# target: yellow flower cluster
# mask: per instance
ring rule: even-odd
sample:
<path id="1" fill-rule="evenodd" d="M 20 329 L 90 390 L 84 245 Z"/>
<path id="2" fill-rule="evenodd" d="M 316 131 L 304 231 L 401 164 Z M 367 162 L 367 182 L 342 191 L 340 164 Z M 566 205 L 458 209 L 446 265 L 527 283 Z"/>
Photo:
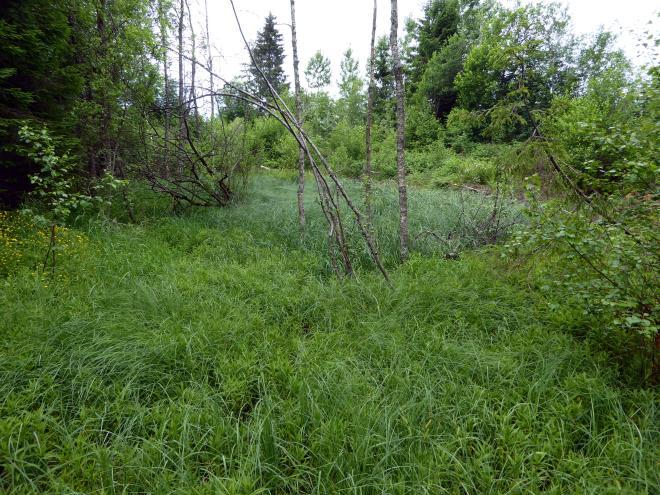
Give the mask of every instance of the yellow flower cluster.
<path id="1" fill-rule="evenodd" d="M 45 256 L 48 251 L 51 239 L 50 229 L 39 228 L 27 215 L 0 210 L 0 277 L 5 277 L 15 273 L 24 268 L 31 268 L 35 275 L 41 272 Z M 55 251 L 58 265 L 83 253 L 88 244 L 88 238 L 76 231 L 58 225 L 56 229 L 56 236 Z M 66 273 L 57 273 L 56 278 L 63 281 L 67 278 Z"/>

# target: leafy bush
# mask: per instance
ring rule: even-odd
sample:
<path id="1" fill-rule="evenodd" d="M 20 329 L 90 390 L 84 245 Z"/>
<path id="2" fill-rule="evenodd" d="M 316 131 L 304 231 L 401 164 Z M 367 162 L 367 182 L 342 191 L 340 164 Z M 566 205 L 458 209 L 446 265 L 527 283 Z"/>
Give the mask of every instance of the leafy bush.
<path id="1" fill-rule="evenodd" d="M 294 137 L 274 118 L 262 118 L 256 118 L 249 131 L 248 138 L 250 148 L 252 154 L 260 164 L 272 168 L 293 168 L 297 167 L 298 155 L 298 144 Z"/>
<path id="2" fill-rule="evenodd" d="M 576 179 L 584 187 L 606 193 L 651 189 L 657 180 L 658 169 L 657 158 L 657 144 L 660 139 L 660 130 L 657 125 L 660 114 L 660 99 L 658 71 L 652 71 L 650 80 L 640 85 L 640 90 L 634 90 L 621 72 L 610 70 L 591 81 L 585 95 L 579 98 L 558 98 L 554 100 L 551 110 L 544 120 L 544 130 L 553 141 L 553 151 L 574 170 L 583 175 Z"/>
<path id="3" fill-rule="evenodd" d="M 35 130 L 26 124 L 19 129 L 19 136 L 22 143 L 19 150 L 35 162 L 40 168 L 39 172 L 29 177 L 34 189 L 30 194 L 30 198 L 36 207 L 35 211 L 29 210 L 36 215 L 35 219 L 43 223 L 62 224 L 66 222 L 73 213 L 79 212 L 104 203 L 108 200 L 100 193 L 109 188 L 115 189 L 124 182 L 116 179 L 108 172 L 100 179 L 89 185 L 92 194 L 87 194 L 80 191 L 80 185 L 76 184 L 75 161 L 70 158 L 67 153 L 57 154 L 56 149 L 56 141 L 46 128 Z"/>
<path id="4" fill-rule="evenodd" d="M 419 102 L 415 102 L 406 109 L 406 123 L 405 121 L 406 144 L 409 149 L 414 149 L 420 147 L 431 145 L 441 139 L 442 135 L 442 129 L 439 122 L 433 114 L 426 99 Z"/>
<path id="5" fill-rule="evenodd" d="M 384 126 L 375 126 L 373 134 L 373 165 L 376 175 L 381 178 L 390 178 L 395 177 L 397 173 L 396 154 L 396 139 L 394 130 L 390 127 Z"/>
<path id="6" fill-rule="evenodd" d="M 481 123 L 479 117 L 467 110 L 456 107 L 448 114 L 445 130 L 445 142 L 453 149 L 458 152 L 470 152 L 476 146 L 475 141 L 478 135 Z"/>
<path id="7" fill-rule="evenodd" d="M 655 232 L 658 220 L 657 205 L 651 194 L 628 195 L 624 198 L 614 196 L 597 200 L 598 204 L 576 210 L 567 210 L 563 201 L 539 202 L 529 194 L 528 227 L 516 233 L 508 244 L 508 254 L 516 256 L 542 252 L 545 263 L 540 259 L 537 277 L 553 308 L 565 308 L 571 305 L 591 319 L 585 331 L 589 339 L 609 350 L 627 373 L 634 371 L 635 380 L 657 379 L 657 340 L 660 309 L 658 297 L 660 290 L 656 268 L 660 257 Z"/>
<path id="8" fill-rule="evenodd" d="M 412 149 L 406 153 L 406 164 L 410 173 L 422 173 L 430 171 L 434 171 L 442 167 L 448 159 L 455 154 L 449 150 L 438 140 L 427 146 L 414 149 Z"/>
<path id="9" fill-rule="evenodd" d="M 365 142 L 365 130 L 363 126 L 353 126 L 345 121 L 341 121 L 331 132 L 325 147 L 328 151 L 328 157 L 332 166 L 339 172 L 346 176 L 357 177 L 362 173 L 366 153 Z"/>

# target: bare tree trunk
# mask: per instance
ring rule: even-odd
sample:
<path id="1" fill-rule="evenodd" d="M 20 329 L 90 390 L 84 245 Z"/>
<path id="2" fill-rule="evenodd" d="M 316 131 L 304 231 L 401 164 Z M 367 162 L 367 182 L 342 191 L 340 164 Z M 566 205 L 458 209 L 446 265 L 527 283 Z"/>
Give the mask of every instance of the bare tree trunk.
<path id="1" fill-rule="evenodd" d="M 292 41 L 294 76 L 295 95 L 296 119 L 300 125 L 302 121 L 302 110 L 301 93 L 299 73 L 299 63 L 297 47 L 296 22 L 295 19 L 295 0 L 290 0 L 291 12 L 291 21 Z M 304 230 L 305 224 L 304 197 L 305 177 L 305 153 L 302 147 L 299 147 L 298 168 L 299 172 L 297 198 L 300 227 Z"/>
<path id="2" fill-rule="evenodd" d="M 213 59 L 210 40 L 209 28 L 208 5 L 208 0 L 204 0 L 205 16 L 206 43 L 207 55 L 208 58 L 207 63 L 209 70 L 209 85 L 210 93 L 213 94 L 214 90 Z M 215 115 L 215 98 L 213 95 L 211 98 L 211 119 L 213 119 Z"/>
<path id="3" fill-rule="evenodd" d="M 163 7 L 163 0 L 159 0 L 159 18 L 161 42 L 163 53 L 163 57 L 164 97 L 163 107 L 164 129 L 164 140 L 162 154 L 162 162 L 161 166 L 166 177 L 169 173 L 169 152 L 170 130 L 170 83 L 168 69 L 168 47 L 167 24 L 167 13 Z"/>
<path id="4" fill-rule="evenodd" d="M 400 217 L 400 255 L 403 261 L 408 258 L 409 248 L 408 212 L 407 199 L 406 175 L 405 154 L 405 120 L 404 97 L 403 70 L 400 58 L 397 35 L 398 27 L 398 17 L 397 0 L 391 0 L 391 21 L 390 46 L 393 62 L 393 71 L 395 80 L 396 110 L 396 135 L 397 157 L 397 171 Z"/>
<path id="5" fill-rule="evenodd" d="M 178 71 L 179 75 L 178 88 L 178 100 L 179 122 L 179 133 L 178 146 L 182 146 L 185 139 L 185 134 L 184 85 L 183 49 L 184 50 L 183 42 L 184 20 L 184 0 L 180 0 L 178 26 Z M 181 173 L 183 169 L 183 165 L 181 157 L 179 155 L 178 162 L 178 168 L 177 173 Z"/>
<path id="6" fill-rule="evenodd" d="M 369 228 L 373 229 L 373 216 L 371 202 L 372 170 L 372 134 L 373 112 L 375 85 L 374 76 L 375 42 L 377 19 L 377 0 L 373 1 L 373 17 L 371 39 L 370 49 L 369 78 L 366 125 L 365 137 L 366 143 L 366 162 L 364 172 L 364 183 L 365 205 L 367 220 Z"/>
<path id="7" fill-rule="evenodd" d="M 101 116 L 99 124 L 99 139 L 97 142 L 95 153 L 99 159 L 95 168 L 97 176 L 102 175 L 105 171 L 109 171 L 110 137 L 110 130 L 112 119 L 112 109 L 108 92 L 107 83 L 101 85 L 97 92 L 98 100 L 97 102 L 101 109 Z M 107 11 L 107 4 L 106 0 L 100 0 L 97 7 L 96 14 L 96 21 L 97 33 L 99 37 L 99 44 L 97 56 L 101 63 L 105 62 L 108 55 L 109 47 L 109 36 L 106 19 Z M 111 81 L 113 80 L 113 67 L 109 67 L 108 71 Z"/>
<path id="8" fill-rule="evenodd" d="M 195 133 L 199 132 L 199 110 L 196 95 L 196 67 L 197 63 L 196 54 L 196 39 L 189 2 L 188 0 L 185 1 L 188 14 L 188 18 L 191 41 L 191 74 L 190 99 L 193 103 L 195 123 Z"/>

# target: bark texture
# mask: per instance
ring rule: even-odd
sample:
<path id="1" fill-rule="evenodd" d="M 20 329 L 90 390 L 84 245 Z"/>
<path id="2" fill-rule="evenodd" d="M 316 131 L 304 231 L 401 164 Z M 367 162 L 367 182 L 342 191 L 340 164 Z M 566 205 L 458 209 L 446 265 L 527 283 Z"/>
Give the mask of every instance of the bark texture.
<path id="1" fill-rule="evenodd" d="M 302 122 L 302 109 L 301 92 L 299 72 L 299 63 L 297 45 L 296 23 L 295 16 L 295 0 L 290 0 L 291 14 L 292 47 L 293 57 L 296 119 L 300 125 Z M 305 225 L 304 195 L 305 179 L 305 152 L 300 146 L 299 150 L 298 165 L 299 176 L 298 179 L 298 185 L 297 198 L 299 218 L 301 229 L 304 229 Z"/>
<path id="2" fill-rule="evenodd" d="M 179 140 L 178 145 L 181 146 L 185 139 L 185 120 L 184 99 L 184 74 L 183 55 L 184 47 L 183 43 L 184 21 L 184 0 L 180 0 L 178 26 L 178 72 L 179 76 L 178 87 L 178 100 L 179 122 Z M 180 157 L 177 166 L 178 167 L 177 172 L 181 174 L 183 167 Z"/>
<path id="3" fill-rule="evenodd" d="M 373 16 L 370 47 L 369 78 L 367 109 L 365 137 L 366 145 L 366 160 L 364 172 L 364 179 L 365 207 L 369 228 L 373 228 L 373 217 L 371 201 L 372 173 L 372 135 L 373 113 L 375 90 L 374 70 L 375 50 L 375 41 L 377 21 L 377 0 L 373 0 Z"/>
<path id="4" fill-rule="evenodd" d="M 391 21 L 390 44 L 395 82 L 396 112 L 396 136 L 397 158 L 397 173 L 399 200 L 400 220 L 400 255 L 403 260 L 407 259 L 409 254 L 409 236 L 405 155 L 405 120 L 404 97 L 403 69 L 400 58 L 398 42 L 398 15 L 397 0 L 391 0 Z"/>

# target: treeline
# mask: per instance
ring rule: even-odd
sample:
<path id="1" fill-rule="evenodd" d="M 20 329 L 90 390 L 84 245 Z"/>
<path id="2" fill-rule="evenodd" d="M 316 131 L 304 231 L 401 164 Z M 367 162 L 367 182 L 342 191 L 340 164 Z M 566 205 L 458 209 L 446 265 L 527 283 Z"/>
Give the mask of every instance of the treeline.
<path id="1" fill-rule="evenodd" d="M 237 159 L 271 168 L 296 168 L 299 143 L 277 122 L 239 97 L 243 89 L 266 100 L 271 97 L 262 76 L 248 59 L 244 74 L 225 84 L 214 75 L 212 50 L 207 21 L 185 1 L 106 0 L 77 2 L 32 0 L 7 0 L 0 27 L 1 60 L 0 85 L 0 185 L 3 203 L 16 206 L 31 188 L 29 177 L 37 168 L 19 137 L 20 126 L 47 127 L 60 148 L 76 160 L 76 182 L 81 187 L 107 173 L 123 177 L 135 172 L 150 178 L 181 169 L 192 152 L 187 137 L 195 136 L 199 155 L 207 155 L 209 139 Z M 494 162 L 508 144 L 522 142 L 541 132 L 573 166 L 607 189 L 632 180 L 647 188 L 655 173 L 651 144 L 655 138 L 653 99 L 658 86 L 655 68 L 642 75 L 633 71 L 624 54 L 615 47 L 613 34 L 603 31 L 587 37 L 572 34 L 567 13 L 552 2 L 508 9 L 491 0 L 434 0 L 427 2 L 422 19 L 408 19 L 401 49 L 406 87 L 406 141 L 408 173 L 435 186 L 461 182 L 493 183 L 498 172 Z M 302 65 L 308 89 L 303 92 L 303 123 L 336 168 L 346 175 L 359 176 L 364 168 L 368 67 L 362 67 L 348 48 L 337 71 L 320 51 Z M 374 166 L 377 177 L 395 176 L 394 137 L 394 83 L 388 37 L 376 40 L 374 63 Z M 293 91 L 286 79 L 284 42 L 272 15 L 268 16 L 252 47 L 256 62 L 277 90 L 293 103 Z M 328 88 L 337 76 L 338 97 Z M 194 119 L 194 133 L 185 130 L 190 117 Z M 529 160 L 521 176 L 533 171 Z M 612 127 L 620 133 L 610 137 Z"/>

